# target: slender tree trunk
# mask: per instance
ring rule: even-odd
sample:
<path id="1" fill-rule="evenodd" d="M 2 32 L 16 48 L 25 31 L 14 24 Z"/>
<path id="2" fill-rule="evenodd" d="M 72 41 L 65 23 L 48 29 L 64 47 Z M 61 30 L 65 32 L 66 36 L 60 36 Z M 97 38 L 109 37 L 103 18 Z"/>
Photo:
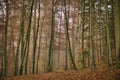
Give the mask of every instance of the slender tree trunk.
<path id="1" fill-rule="evenodd" d="M 71 61 L 74 69 L 77 70 L 74 59 L 73 58 L 72 53 L 70 40 L 69 36 L 68 27 L 69 29 L 69 25 L 68 21 L 69 23 L 67 16 L 66 5 L 66 1 L 64 0 L 65 11 L 64 15 L 65 15 L 66 26 L 65 30 L 66 28 L 66 36 L 68 44 L 68 47 L 70 48 L 68 48 Z"/>
<path id="2" fill-rule="evenodd" d="M 54 31 L 55 27 L 55 18 L 54 20 L 55 16 L 54 6 L 55 6 L 54 0 L 52 0 L 52 20 L 51 24 L 52 22 L 51 27 L 51 36 L 49 48 L 48 61 L 48 67 L 47 72 L 51 72 L 52 70 L 52 61 L 53 47 L 54 35 L 55 29 Z"/>
<path id="3" fill-rule="evenodd" d="M 92 7 L 93 3 L 92 0 L 90 0 L 90 58 L 91 70 L 94 71 L 95 71 L 96 65 L 95 65 L 94 52 L 93 39 L 93 22 L 92 18 L 93 10 L 93 5 Z"/>
<path id="4" fill-rule="evenodd" d="M 40 49 L 41 45 L 40 47 L 41 43 L 41 39 L 42 31 L 42 25 L 40 31 L 41 32 L 38 32 L 38 31 L 40 27 L 40 6 L 41 0 L 37 1 L 39 2 L 38 11 L 39 15 L 37 16 L 39 16 L 37 22 L 37 30 L 36 34 L 38 34 L 35 36 L 38 36 L 39 33 L 39 44 L 38 47 L 39 45 L 38 50 L 38 54 L 36 64 L 36 72 L 38 75 L 38 67 L 40 54 Z M 37 38 L 38 37 L 36 37 L 36 38 Z M 36 41 L 37 43 L 37 40 Z"/>
<path id="5" fill-rule="evenodd" d="M 25 11 L 24 0 L 22 2 L 22 6 L 21 19 L 20 28 L 19 35 L 17 48 L 15 57 L 14 68 L 14 75 L 16 76 L 18 73 L 18 68 L 19 64 L 18 60 L 19 56 L 18 58 L 19 55 L 19 51 L 20 45 L 21 42 L 21 55 L 23 51 L 23 44 L 24 30 L 24 17 Z"/>
<path id="6" fill-rule="evenodd" d="M 109 25 L 108 12 L 108 7 L 107 2 L 108 4 L 107 0 L 104 0 L 105 6 L 105 18 L 106 24 L 105 22 L 106 30 L 107 41 L 108 53 L 108 64 L 112 64 L 112 58 L 111 54 L 112 54 L 111 50 L 110 39 L 110 35 L 109 30 L 110 32 Z"/>
<path id="7" fill-rule="evenodd" d="M 85 67 L 84 54 L 84 31 L 85 19 L 85 0 L 83 0 L 82 5 L 82 17 L 81 15 L 82 19 L 82 42 L 81 40 L 82 44 L 82 47 L 81 45 L 82 53 L 81 51 L 82 57 L 82 67 L 84 68 Z"/>
<path id="8" fill-rule="evenodd" d="M 67 35 L 66 38 L 66 46 L 65 59 L 65 70 L 68 70 L 68 46 Z"/>
<path id="9" fill-rule="evenodd" d="M 3 68 L 4 74 L 2 75 L 6 76 L 7 74 L 7 63 L 8 65 L 7 56 L 7 38 L 8 28 L 9 14 L 9 7 L 8 0 L 5 0 L 6 10 L 6 15 L 5 19 L 6 17 L 5 21 L 6 19 L 5 23 L 4 36 L 4 70 Z"/>
<path id="10" fill-rule="evenodd" d="M 120 14 L 117 13 L 120 13 L 120 1 L 118 0 L 114 0 L 114 19 L 115 33 L 115 40 L 116 44 L 115 42 L 116 48 L 116 58 L 117 64 L 120 64 Z"/>
<path id="11" fill-rule="evenodd" d="M 30 16 L 29 20 L 28 27 L 25 40 L 25 44 L 24 48 L 23 55 L 20 66 L 20 72 L 19 73 L 20 75 L 23 74 L 23 68 L 25 67 L 25 73 L 27 73 L 27 66 L 28 60 L 29 50 L 30 36 L 31 28 L 32 14 L 34 2 L 34 0 L 32 0 L 30 11 Z M 25 65 L 24 64 L 25 61 Z M 26 55 L 25 56 L 25 54 L 26 54 Z"/>
<path id="12" fill-rule="evenodd" d="M 35 62 L 36 52 L 36 13 L 37 5 L 36 1 L 38 0 L 35 1 L 34 12 L 34 18 L 33 31 L 33 51 L 32 55 L 33 53 L 32 58 L 32 74 L 36 73 L 35 72 L 35 64 L 36 60 Z"/>
<path id="13" fill-rule="evenodd" d="M 62 16 L 63 18 L 62 13 L 63 9 L 62 11 L 62 5 L 61 7 L 61 12 L 60 16 L 61 16 L 60 20 L 60 24 L 59 37 L 59 49 L 61 49 L 61 35 L 62 35 L 61 33 L 62 29 L 61 31 L 62 27 Z M 61 50 L 59 50 L 58 55 L 58 70 L 60 67 L 60 56 Z"/>
<path id="14" fill-rule="evenodd" d="M 1 75 L 4 75 L 4 46 L 2 46 L 2 63 L 1 67 L 2 65 L 1 72 L 2 70 Z M 4 45 L 4 31 L 2 31 L 2 45 Z"/>

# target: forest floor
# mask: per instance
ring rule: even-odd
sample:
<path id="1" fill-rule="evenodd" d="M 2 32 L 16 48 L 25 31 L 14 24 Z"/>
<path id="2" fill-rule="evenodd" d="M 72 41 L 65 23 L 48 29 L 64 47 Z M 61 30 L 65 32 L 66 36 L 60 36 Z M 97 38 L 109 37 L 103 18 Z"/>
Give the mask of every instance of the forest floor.
<path id="1" fill-rule="evenodd" d="M 78 71 L 61 71 L 46 73 L 38 75 L 29 75 L 17 76 L 9 77 L 2 79 L 0 79 L 1 80 L 120 80 L 120 70 L 116 70 L 111 68 L 112 67 L 107 67 L 103 66 L 105 67 L 98 67 L 96 71 L 95 72 L 91 72 L 91 70 L 89 69 L 85 69 Z"/>

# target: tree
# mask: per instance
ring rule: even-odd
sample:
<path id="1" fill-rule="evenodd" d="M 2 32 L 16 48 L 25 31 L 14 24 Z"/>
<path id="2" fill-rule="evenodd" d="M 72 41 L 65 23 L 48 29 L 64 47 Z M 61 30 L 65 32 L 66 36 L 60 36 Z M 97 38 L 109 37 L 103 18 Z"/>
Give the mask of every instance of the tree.
<path id="1" fill-rule="evenodd" d="M 107 0 L 104 0 L 105 8 L 105 21 L 106 33 L 107 41 L 108 53 L 108 64 L 111 64 L 112 63 L 112 59 L 111 56 L 112 55 L 111 50 L 110 39 L 110 35 L 109 30 L 110 32 L 109 25 L 109 20 L 108 16 L 109 18 L 108 13 L 108 7 L 107 2 L 108 4 Z"/>
<path id="2" fill-rule="evenodd" d="M 84 56 L 84 33 L 85 21 L 85 0 L 82 2 L 82 15 L 81 13 L 82 21 L 82 39 L 81 44 L 82 42 L 81 46 L 82 52 L 81 51 L 82 57 L 82 65 L 83 69 L 85 66 L 85 62 L 84 59 L 85 61 Z"/>
<path id="3" fill-rule="evenodd" d="M 31 32 L 32 11 L 33 11 L 33 6 L 34 6 L 34 0 L 32 0 L 32 2 L 31 2 L 31 6 L 30 6 L 30 18 L 29 18 L 28 29 L 27 29 L 26 37 L 25 37 L 24 51 L 23 51 L 23 56 L 22 55 L 21 64 L 20 64 L 20 71 L 19 72 L 20 75 L 23 74 L 23 69 L 24 69 L 24 67 L 25 67 L 25 73 L 28 73 L 26 72 L 27 71 L 27 62 L 28 62 L 28 56 L 29 56 L 30 32 Z M 25 66 L 23 66 L 25 60 Z M 25 57 L 25 56 L 27 56 Z M 25 55 L 26 54 L 26 55 Z"/>
<path id="4" fill-rule="evenodd" d="M 36 1 L 35 4 L 35 12 L 33 13 L 35 13 L 34 17 L 34 21 L 33 34 L 33 64 L 32 69 L 33 67 L 32 73 L 34 74 L 35 73 L 35 69 L 36 57 L 35 59 L 36 55 L 36 49 L 38 36 L 38 33 L 40 25 L 39 26 L 40 16 L 40 0 L 39 1 L 39 2 Z M 39 13 L 37 24 L 37 29 L 36 26 L 36 14 L 37 4 L 38 2 L 39 4 L 38 12 L 39 10 L 38 14 Z"/>
<path id="5" fill-rule="evenodd" d="M 41 43 L 41 39 L 42 31 L 42 25 L 39 33 L 40 37 L 39 38 L 39 43 L 38 47 L 39 45 L 38 50 L 38 55 L 36 63 L 36 73 L 38 73 L 38 66 L 40 54 L 40 49 L 41 45 L 40 47 Z M 37 1 L 39 2 L 38 11 L 39 15 L 37 21 L 37 25 L 36 38 L 37 38 L 39 29 L 40 27 L 40 22 L 39 24 L 40 20 L 40 6 L 41 0 Z M 37 44 L 37 39 L 36 41 Z M 37 45 L 36 44 L 36 46 L 37 46 Z"/>
<path id="6" fill-rule="evenodd" d="M 24 26 L 25 14 L 24 16 L 25 12 L 25 3 L 24 5 L 25 0 L 22 0 L 22 6 L 21 19 L 20 27 L 19 31 L 19 35 L 17 47 L 16 52 L 14 66 L 14 75 L 16 76 L 18 73 L 19 62 L 18 64 L 19 52 L 20 44 L 21 42 L 21 47 L 22 45 L 21 50 L 21 55 L 23 53 L 23 49 L 24 43 L 23 44 L 24 32 Z"/>
<path id="7" fill-rule="evenodd" d="M 7 58 L 7 40 L 8 28 L 9 14 L 9 9 L 8 0 L 5 0 L 6 10 L 5 9 L 6 13 L 5 22 L 4 35 L 4 68 L 3 66 L 4 70 L 3 68 L 4 74 L 2 75 L 6 76 L 7 74 L 7 63 L 8 65 L 7 61 L 8 63 Z"/>
<path id="8" fill-rule="evenodd" d="M 119 64 L 120 66 L 120 14 L 117 13 L 120 13 L 120 4 L 119 6 L 120 2 L 119 0 L 113 0 L 114 2 L 114 19 L 115 33 L 115 38 L 116 52 L 116 58 L 117 64 Z"/>
<path id="9" fill-rule="evenodd" d="M 55 27 L 55 13 L 54 9 L 55 5 L 54 0 L 52 0 L 52 16 L 51 29 L 51 35 L 49 48 L 49 52 L 48 57 L 49 57 L 48 62 L 48 67 L 47 71 L 50 72 L 52 71 L 52 57 L 53 51 L 54 39 L 54 35 L 55 29 L 54 31 Z"/>
<path id="10" fill-rule="evenodd" d="M 93 22 L 92 18 L 94 18 L 92 16 L 93 12 L 93 8 L 92 4 L 93 6 L 93 2 L 94 1 L 90 0 L 90 58 L 91 70 L 94 71 L 95 71 L 96 65 L 95 65 L 94 52 L 94 48 L 93 44 L 94 46 L 93 41 Z"/>
<path id="11" fill-rule="evenodd" d="M 66 28 L 65 27 L 66 31 L 66 35 L 68 46 L 68 47 L 70 58 L 71 61 L 74 69 L 77 70 L 77 68 L 75 64 L 75 62 L 72 55 L 71 42 L 70 44 L 69 32 L 68 33 L 69 27 L 69 18 L 67 16 L 66 5 L 66 1 L 64 0 L 65 13 L 64 11 L 65 18 Z"/>

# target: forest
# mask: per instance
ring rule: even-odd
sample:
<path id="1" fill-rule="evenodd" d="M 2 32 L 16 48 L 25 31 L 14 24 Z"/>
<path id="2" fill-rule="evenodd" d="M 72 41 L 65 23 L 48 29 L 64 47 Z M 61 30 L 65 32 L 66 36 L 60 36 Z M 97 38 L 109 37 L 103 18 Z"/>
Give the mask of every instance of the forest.
<path id="1" fill-rule="evenodd" d="M 0 0 L 0 80 L 120 80 L 120 0 Z"/>

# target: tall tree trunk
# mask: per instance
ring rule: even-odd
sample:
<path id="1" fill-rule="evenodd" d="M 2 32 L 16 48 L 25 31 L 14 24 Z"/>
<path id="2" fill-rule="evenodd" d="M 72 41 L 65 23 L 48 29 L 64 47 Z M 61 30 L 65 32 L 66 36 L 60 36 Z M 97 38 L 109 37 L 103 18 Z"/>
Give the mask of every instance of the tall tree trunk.
<path id="1" fill-rule="evenodd" d="M 106 33 L 107 41 L 108 53 L 108 64 L 112 64 L 112 58 L 111 53 L 112 55 L 111 50 L 110 39 L 110 35 L 109 30 L 110 32 L 109 25 L 108 12 L 108 6 L 107 2 L 108 4 L 107 0 L 104 0 L 105 6 L 105 18 L 106 24 L 105 22 L 106 29 Z"/>
<path id="2" fill-rule="evenodd" d="M 9 13 L 9 7 L 8 0 L 5 0 L 6 10 L 5 9 L 6 13 L 6 18 L 5 16 L 6 20 L 5 18 L 5 23 L 4 36 L 4 70 L 3 68 L 4 74 L 2 75 L 6 76 L 7 74 L 7 63 L 8 65 L 7 61 L 8 63 L 7 58 L 7 39 L 8 27 Z"/>
<path id="3" fill-rule="evenodd" d="M 70 48 L 68 48 L 71 61 L 74 69 L 77 70 L 77 68 L 75 64 L 75 62 L 72 55 L 71 45 L 69 35 L 69 31 L 68 33 L 69 27 L 69 20 L 67 16 L 66 5 L 66 1 L 64 0 L 65 12 L 64 12 L 66 24 L 66 29 L 65 27 L 66 31 L 66 36 L 68 44 L 68 47 Z"/>
<path id="4" fill-rule="evenodd" d="M 114 19 L 115 33 L 115 40 L 116 44 L 115 42 L 116 48 L 116 58 L 117 64 L 120 64 L 120 13 L 119 15 L 120 11 L 120 1 L 118 0 L 114 0 Z"/>
<path id="5" fill-rule="evenodd" d="M 19 32 L 18 43 L 16 52 L 14 66 L 14 75 L 16 76 L 18 73 L 18 68 L 19 64 L 18 59 L 19 54 L 20 42 L 21 44 L 21 55 L 23 51 L 23 44 L 24 30 L 24 18 L 25 10 L 24 1 L 26 0 L 23 0 L 22 3 L 22 8 L 21 17 L 20 30 Z"/>
<path id="6" fill-rule="evenodd" d="M 38 10 L 39 15 L 37 16 L 39 16 L 37 22 L 37 30 L 36 34 L 37 32 L 36 39 L 39 33 L 39 43 L 38 47 L 39 45 L 38 49 L 38 53 L 36 63 L 36 72 L 38 75 L 38 67 L 40 54 L 41 45 L 40 47 L 41 43 L 41 39 L 42 31 L 42 25 L 40 30 L 39 27 L 40 29 L 40 8 L 41 0 L 38 0 L 39 3 Z M 37 31 L 41 30 L 40 31 L 40 32 Z M 37 43 L 37 40 L 36 41 Z"/>
<path id="7" fill-rule="evenodd" d="M 90 1 L 90 58 L 91 70 L 94 71 L 95 71 L 96 66 L 95 63 L 94 54 L 94 50 L 93 37 L 93 19 L 92 21 L 93 17 L 92 19 L 93 10 L 93 6 L 91 5 L 93 5 L 93 1 L 91 0 Z"/>
<path id="8" fill-rule="evenodd" d="M 48 67 L 47 72 L 51 72 L 52 70 L 52 58 L 53 50 L 53 46 L 54 42 L 53 44 L 54 39 L 54 35 L 55 29 L 54 31 L 55 27 L 55 18 L 54 20 L 55 16 L 54 6 L 55 6 L 54 0 L 52 0 L 52 16 L 51 29 L 51 36 L 49 48 L 48 59 Z"/>
<path id="9" fill-rule="evenodd" d="M 36 13 L 37 5 L 36 1 L 38 0 L 35 1 L 34 12 L 34 17 L 33 30 L 33 47 L 32 60 L 32 74 L 36 73 L 35 72 L 35 66 L 36 62 L 35 64 L 36 60 L 35 62 L 36 52 Z"/>
<path id="10" fill-rule="evenodd" d="M 85 67 L 84 54 L 84 33 L 85 21 L 85 0 L 83 0 L 82 5 L 82 15 L 81 13 L 82 21 L 82 39 L 81 43 L 82 43 L 81 47 L 82 51 L 81 53 L 82 57 L 82 67 L 84 68 Z"/>
<path id="11" fill-rule="evenodd" d="M 23 68 L 25 67 L 25 73 L 27 73 L 27 66 L 28 60 L 29 50 L 30 36 L 31 28 L 32 14 L 34 2 L 34 0 L 32 0 L 30 11 L 30 16 L 29 20 L 28 27 L 25 39 L 24 49 L 22 58 L 20 66 L 20 70 L 19 73 L 20 75 L 23 74 Z M 25 61 L 25 65 L 24 64 Z"/>

